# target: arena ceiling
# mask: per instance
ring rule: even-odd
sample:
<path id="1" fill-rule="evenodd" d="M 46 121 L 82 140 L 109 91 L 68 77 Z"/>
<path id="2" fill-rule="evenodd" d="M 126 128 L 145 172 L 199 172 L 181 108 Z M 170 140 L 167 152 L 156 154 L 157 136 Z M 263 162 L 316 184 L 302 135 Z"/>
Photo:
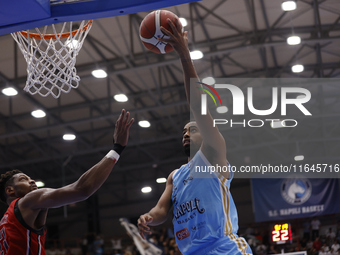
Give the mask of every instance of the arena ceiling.
<path id="1" fill-rule="evenodd" d="M 148 12 L 139 13 L 95 20 L 77 59 L 77 70 L 81 79 L 80 86 L 57 99 L 28 94 L 22 90 L 26 80 L 26 63 L 11 35 L 0 36 L 0 87 L 14 86 L 20 93 L 12 98 L 0 94 L 0 166 L 1 172 L 17 167 L 34 178 L 43 180 L 48 187 L 58 187 L 74 181 L 86 170 L 101 159 L 111 148 L 114 124 L 122 108 L 127 109 L 137 121 L 131 128 L 129 144 L 110 177 L 98 193 L 100 198 L 95 202 L 102 218 L 127 216 L 135 217 L 149 209 L 157 201 L 165 186 L 154 181 L 159 177 L 166 177 L 170 172 L 186 162 L 186 158 L 181 149 L 182 128 L 190 116 L 183 85 L 183 79 L 180 63 L 175 53 L 160 55 L 148 51 L 143 47 L 138 35 L 139 25 Z M 340 78 L 340 2 L 336 0 L 297 0 L 297 10 L 290 12 L 283 12 L 280 0 L 204 0 L 198 2 L 165 8 L 187 19 L 190 49 L 203 51 L 203 59 L 193 61 L 201 78 L 210 76 L 219 78 Z M 317 87 L 317 96 L 314 100 L 315 113 L 311 119 L 302 119 L 302 128 L 273 130 L 268 126 L 263 129 L 223 128 L 228 131 L 227 143 L 230 163 L 237 165 L 265 162 L 293 162 L 294 155 L 299 152 L 312 162 L 339 162 L 340 119 L 339 84 L 334 83 L 330 88 Z M 233 185 L 235 200 L 240 212 L 240 222 L 252 222 L 249 179 L 236 179 Z M 294 46 L 287 45 L 286 38 L 294 33 L 302 38 L 301 44 Z M 100 67 L 108 72 L 108 77 L 103 79 L 93 78 L 91 71 Z M 76 215 L 64 222 L 84 219 L 77 217 L 88 206 L 68 209 Z M 45 118 L 37 119 L 32 117 L 31 110 L 41 109 L 47 113 Z M 291 71 L 291 66 L 298 62 L 304 65 L 304 72 L 296 74 Z M 113 95 L 125 93 L 129 99 L 126 103 L 115 102 Z M 75 141 L 65 141 L 61 138 L 66 131 L 76 135 Z M 136 123 L 140 120 L 149 120 L 151 128 L 142 128 Z M 147 185 L 153 187 L 153 192 L 146 194 L 141 193 L 141 188 Z M 263 105 L 271 104 L 271 96 L 264 96 L 262 100 Z M 66 213 L 57 209 L 55 216 Z M 108 209 L 115 213 L 108 213 Z"/>

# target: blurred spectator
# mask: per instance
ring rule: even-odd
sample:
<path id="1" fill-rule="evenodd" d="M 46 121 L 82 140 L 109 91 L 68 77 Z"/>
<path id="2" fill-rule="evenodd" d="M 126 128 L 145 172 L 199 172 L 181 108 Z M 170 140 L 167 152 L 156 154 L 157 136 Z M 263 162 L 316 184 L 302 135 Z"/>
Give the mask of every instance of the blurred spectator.
<path id="1" fill-rule="evenodd" d="M 163 243 L 164 239 L 165 241 L 168 236 L 167 233 L 167 228 L 163 227 L 161 230 L 159 240 L 158 238 L 159 244 L 162 243 Z"/>
<path id="2" fill-rule="evenodd" d="M 257 241 L 257 242 L 262 244 L 263 240 L 263 238 L 258 229 L 256 227 L 254 234 Z"/>
<path id="3" fill-rule="evenodd" d="M 324 243 L 321 248 L 319 254 L 320 255 L 326 255 L 330 254 L 329 251 L 330 251 L 328 245 L 327 247 L 326 243 Z"/>
<path id="4" fill-rule="evenodd" d="M 335 232 L 335 226 L 331 229 L 327 228 L 327 231 L 320 233 L 320 237 L 313 239 L 315 240 L 305 238 L 299 240 L 293 239 L 292 244 L 287 244 L 280 246 L 276 246 L 271 243 L 268 243 L 265 230 L 269 229 L 269 225 L 255 230 L 257 238 L 253 237 L 247 239 L 250 247 L 254 255 L 279 254 L 283 248 L 287 252 L 307 251 L 307 255 L 340 255 L 340 243 L 334 237 L 338 231 Z M 137 239 L 144 244 L 142 244 L 145 254 L 146 255 L 154 254 L 161 255 L 181 255 L 177 245 L 175 238 L 170 238 L 167 236 L 168 228 L 159 229 L 153 228 L 152 233 L 149 239 L 150 242 L 141 239 L 137 230 L 132 232 L 133 240 Z M 104 240 L 98 235 L 94 243 L 96 244 L 95 249 L 87 251 L 87 255 L 139 255 L 136 245 L 132 242 L 127 241 L 127 239 L 109 238 L 104 242 L 113 245 L 108 247 L 105 251 L 103 247 Z M 51 249 L 46 251 L 46 255 L 68 255 L 67 250 L 63 249 Z M 251 235 L 252 229 L 249 224 L 248 227 L 244 232 Z M 83 246 L 86 244 L 85 235 L 79 244 Z M 80 252 L 79 246 L 77 253 L 72 249 L 73 254 L 84 254 L 84 251 Z M 55 247 L 64 246 L 64 243 L 55 243 Z M 303 224 L 307 230 L 309 222 L 307 224 Z M 327 242 L 333 237 L 332 243 Z M 149 246 L 155 246 L 155 249 L 150 248 Z M 267 244 L 266 246 L 265 240 L 267 240 Z"/>
<path id="5" fill-rule="evenodd" d="M 89 254 L 93 254 L 94 248 L 95 248 L 93 244 L 95 240 L 95 233 L 91 232 L 92 233 L 88 233 L 87 237 L 88 243 L 88 251 L 91 253 Z"/>
<path id="6" fill-rule="evenodd" d="M 307 252 L 311 251 L 313 248 L 313 244 L 312 240 L 310 240 L 307 242 L 306 249 L 307 247 Z"/>
<path id="7" fill-rule="evenodd" d="M 87 255 L 88 249 L 88 243 L 87 236 L 88 235 L 84 234 L 81 241 L 81 245 L 82 255 Z"/>
<path id="8" fill-rule="evenodd" d="M 157 239 L 158 235 L 154 234 L 152 234 L 149 239 L 149 243 L 150 242 L 155 245 L 157 246 L 158 244 L 158 237 Z"/>
<path id="9" fill-rule="evenodd" d="M 326 237 L 325 243 L 330 247 L 334 242 L 335 238 L 336 240 L 335 236 L 336 238 L 335 231 L 334 233 L 331 227 L 330 227 L 326 233 L 325 235 Z"/>
<path id="10" fill-rule="evenodd" d="M 113 250 L 113 251 L 112 255 L 121 255 L 123 254 L 119 251 L 121 250 Z"/>
<path id="11" fill-rule="evenodd" d="M 271 245 L 269 249 L 268 254 L 277 254 L 278 253 L 274 247 L 274 245 Z"/>
<path id="12" fill-rule="evenodd" d="M 97 234 L 95 241 L 93 243 L 93 248 L 96 255 L 102 254 L 103 252 L 103 247 L 104 241 L 99 234 L 98 236 Z"/>
<path id="13" fill-rule="evenodd" d="M 306 250 L 307 248 L 307 240 L 309 239 L 303 238 L 301 242 L 300 241 L 301 248 L 302 250 Z"/>
<path id="14" fill-rule="evenodd" d="M 310 222 L 306 221 L 303 223 L 303 238 L 307 238 L 305 239 L 308 240 L 310 239 L 310 230 L 311 226 Z"/>
<path id="15" fill-rule="evenodd" d="M 316 237 L 315 241 L 313 243 L 312 252 L 315 253 L 319 252 L 321 248 L 322 244 L 320 240 L 319 241 L 319 237 Z"/>
<path id="16" fill-rule="evenodd" d="M 181 253 L 176 243 L 174 246 L 174 255 L 181 255 Z"/>
<path id="17" fill-rule="evenodd" d="M 326 237 L 332 239 L 336 238 L 335 237 L 335 234 L 332 229 L 331 227 L 330 227 L 326 234 Z"/>
<path id="18" fill-rule="evenodd" d="M 334 252 L 337 252 L 340 248 L 340 246 L 337 240 L 334 240 L 334 242 L 331 247 L 331 250 L 332 248 Z"/>
<path id="19" fill-rule="evenodd" d="M 121 239 L 119 238 L 117 239 L 112 239 L 110 240 L 112 245 L 112 249 L 113 251 L 117 251 L 122 250 Z"/>
<path id="20" fill-rule="evenodd" d="M 256 253 L 259 255 L 265 255 L 267 254 L 266 250 L 267 252 L 267 248 L 262 242 L 257 246 L 256 251 Z"/>
<path id="21" fill-rule="evenodd" d="M 174 238 L 175 237 L 173 232 L 171 228 L 168 228 L 167 230 L 167 234 L 168 238 Z"/>
<path id="22" fill-rule="evenodd" d="M 311 222 L 312 230 L 312 240 L 315 240 L 316 237 L 319 237 L 319 229 L 321 224 L 319 220 L 318 220 L 315 216 Z"/>
<path id="23" fill-rule="evenodd" d="M 251 226 L 251 224 L 248 224 L 247 230 L 246 228 L 244 235 L 245 234 L 247 236 L 254 236 L 254 230 Z"/>
<path id="24" fill-rule="evenodd" d="M 269 246 L 269 238 L 270 240 L 269 236 L 269 232 L 267 231 L 262 231 L 261 233 L 262 239 L 263 237 L 262 243 L 267 246 Z"/>
<path id="25" fill-rule="evenodd" d="M 94 246 L 95 244 L 95 255 L 102 255 L 104 251 L 100 242 L 95 242 Z"/>
<path id="26" fill-rule="evenodd" d="M 248 243 L 252 251 L 253 255 L 257 255 L 256 250 L 256 246 L 255 239 L 250 239 L 252 238 L 248 239 Z"/>

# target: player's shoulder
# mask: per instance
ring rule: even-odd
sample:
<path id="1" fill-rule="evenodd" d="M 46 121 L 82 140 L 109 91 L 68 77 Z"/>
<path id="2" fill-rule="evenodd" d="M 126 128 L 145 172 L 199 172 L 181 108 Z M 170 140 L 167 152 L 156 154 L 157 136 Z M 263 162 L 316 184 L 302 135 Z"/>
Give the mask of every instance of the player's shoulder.
<path id="1" fill-rule="evenodd" d="M 36 200 L 43 197 L 46 194 L 56 189 L 48 188 L 39 188 L 41 189 L 34 190 L 28 193 L 18 201 L 19 209 L 27 207 L 30 208 L 34 205 Z"/>
<path id="2" fill-rule="evenodd" d="M 174 176 L 177 172 L 179 169 L 176 169 L 172 171 L 169 175 L 167 181 L 168 179 L 168 183 L 170 181 L 172 183 Z"/>
<path id="3" fill-rule="evenodd" d="M 173 179 L 174 174 L 179 170 L 177 169 L 174 170 L 169 174 L 168 179 Z"/>

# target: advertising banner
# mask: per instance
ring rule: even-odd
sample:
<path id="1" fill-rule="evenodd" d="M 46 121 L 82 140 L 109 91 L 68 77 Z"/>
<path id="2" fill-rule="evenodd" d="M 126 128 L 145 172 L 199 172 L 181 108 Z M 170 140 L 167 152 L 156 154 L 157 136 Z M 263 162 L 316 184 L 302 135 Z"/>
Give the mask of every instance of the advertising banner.
<path id="1" fill-rule="evenodd" d="M 312 179 L 298 178 L 274 179 L 269 178 L 267 179 L 252 179 L 252 185 L 253 201 L 255 213 L 255 218 L 256 222 L 277 220 L 282 220 L 300 218 L 310 217 L 327 214 L 340 213 L 340 198 L 339 194 L 340 190 L 339 179 L 320 179 L 310 178 Z"/>

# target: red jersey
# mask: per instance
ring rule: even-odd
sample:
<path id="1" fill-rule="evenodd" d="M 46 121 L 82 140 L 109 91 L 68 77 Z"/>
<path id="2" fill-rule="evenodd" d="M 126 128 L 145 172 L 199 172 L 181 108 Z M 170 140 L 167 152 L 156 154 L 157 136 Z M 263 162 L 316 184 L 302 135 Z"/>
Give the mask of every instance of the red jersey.
<path id="1" fill-rule="evenodd" d="M 45 250 L 44 245 L 46 232 L 44 227 L 38 230 L 32 228 L 27 225 L 24 220 L 18 207 L 18 202 L 19 198 L 12 202 L 1 220 L 0 225 L 0 255 L 45 255 Z"/>

